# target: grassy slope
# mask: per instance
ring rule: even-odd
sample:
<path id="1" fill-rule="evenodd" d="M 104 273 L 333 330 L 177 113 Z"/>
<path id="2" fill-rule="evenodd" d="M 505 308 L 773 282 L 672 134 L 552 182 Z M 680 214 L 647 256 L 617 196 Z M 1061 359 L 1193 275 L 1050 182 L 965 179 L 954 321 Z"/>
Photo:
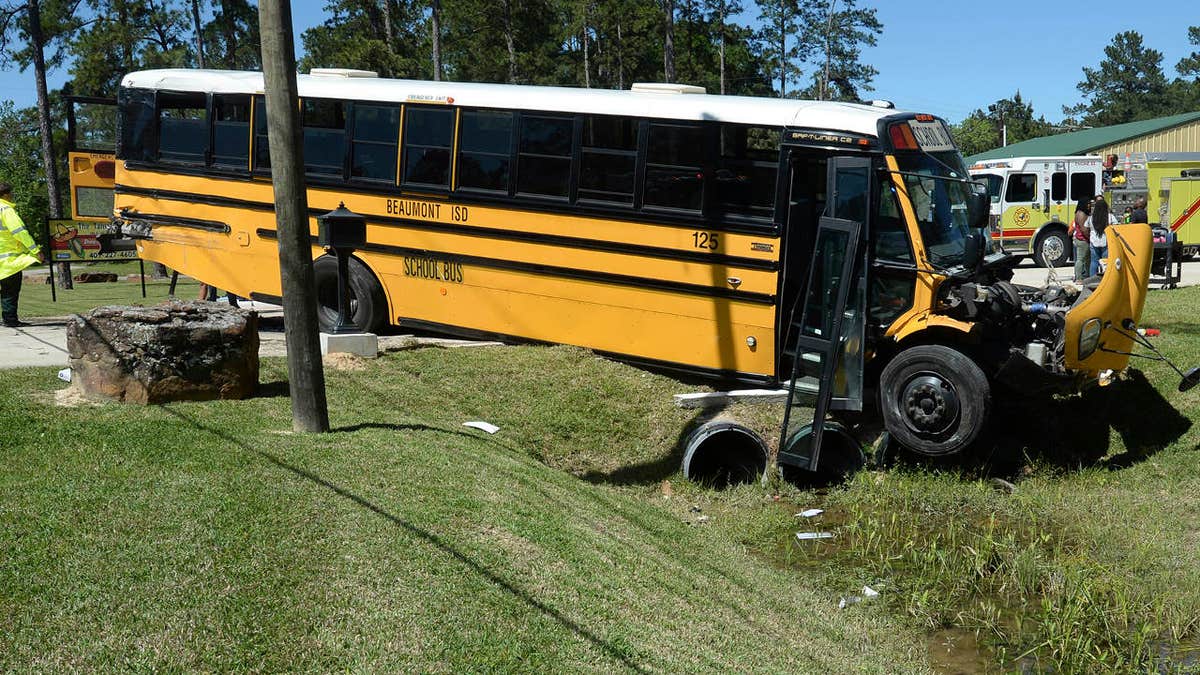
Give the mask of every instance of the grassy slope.
<path id="1" fill-rule="evenodd" d="M 682 386 L 569 348 L 527 348 L 399 352 L 361 373 L 329 372 L 334 434 L 304 437 L 288 433 L 289 409 L 278 361 L 265 364 L 265 390 L 278 395 L 250 401 L 57 409 L 49 401 L 56 384 L 49 370 L 0 371 L 0 634 L 0 668 L 82 668 L 512 670 L 754 670 L 818 672 L 922 670 L 922 648 L 879 609 L 843 614 L 816 582 L 781 570 L 752 555 L 722 528 L 696 525 L 682 498 L 646 500 L 650 485 L 678 470 L 670 449 L 686 416 L 672 407 L 668 395 Z M 487 419 L 503 427 L 495 437 L 462 428 L 467 419 Z M 765 503 L 760 489 L 735 490 L 748 510 Z"/>

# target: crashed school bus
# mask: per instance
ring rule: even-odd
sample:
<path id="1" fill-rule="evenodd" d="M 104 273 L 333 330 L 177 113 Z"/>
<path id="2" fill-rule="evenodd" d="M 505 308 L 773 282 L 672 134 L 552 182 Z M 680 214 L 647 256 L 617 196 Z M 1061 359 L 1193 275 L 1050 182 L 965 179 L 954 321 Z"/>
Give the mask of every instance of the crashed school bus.
<path id="1" fill-rule="evenodd" d="M 988 420 L 991 397 L 1008 388 L 1032 395 L 1080 391 L 1104 371 L 1124 369 L 1145 296 L 1152 238 L 1145 225 L 1112 228 L 1108 275 L 1086 284 L 1028 288 L 1010 284 L 1012 258 L 987 252 L 987 190 L 972 181 L 942 119 L 898 111 L 884 101 L 868 105 L 705 95 L 701 89 L 677 85 L 636 85 L 629 91 L 387 80 L 359 71 L 317 71 L 299 77 L 311 233 L 316 242 L 316 217 L 343 204 L 366 217 L 368 242 L 350 265 L 355 323 L 368 331 L 391 325 L 577 345 L 637 363 L 739 383 L 787 386 L 797 400 L 807 391 L 815 408 L 811 453 L 780 460 L 814 469 L 826 417 L 855 411 L 880 420 L 906 447 L 934 456 L 964 451 L 978 439 Z M 141 255 L 244 297 L 278 299 L 280 280 L 261 73 L 159 69 L 126 75 L 120 88 L 115 217 L 123 231 L 138 238 Z M 335 298 L 335 260 L 313 244 L 320 297 Z"/>

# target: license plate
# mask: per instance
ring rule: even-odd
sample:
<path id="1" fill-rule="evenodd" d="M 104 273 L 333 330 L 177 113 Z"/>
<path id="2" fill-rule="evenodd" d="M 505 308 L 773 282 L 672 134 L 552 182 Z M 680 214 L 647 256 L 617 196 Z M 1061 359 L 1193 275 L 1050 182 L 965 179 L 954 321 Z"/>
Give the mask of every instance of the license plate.
<path id="1" fill-rule="evenodd" d="M 929 152 L 944 151 L 953 151 L 955 147 L 948 131 L 943 123 L 937 120 L 925 122 L 911 119 L 908 123 L 921 149 Z"/>

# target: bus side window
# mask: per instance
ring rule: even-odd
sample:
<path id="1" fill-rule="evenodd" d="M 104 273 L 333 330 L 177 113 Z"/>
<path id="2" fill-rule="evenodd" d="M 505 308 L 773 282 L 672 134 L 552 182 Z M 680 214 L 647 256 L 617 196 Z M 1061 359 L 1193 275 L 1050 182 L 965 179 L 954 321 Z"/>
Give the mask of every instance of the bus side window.
<path id="1" fill-rule="evenodd" d="M 1051 199 L 1060 202 L 1065 200 L 1067 196 L 1067 178 L 1065 172 L 1054 172 L 1051 177 Z"/>
<path id="2" fill-rule="evenodd" d="M 557 117 L 522 115 L 520 123 L 520 139 L 517 172 L 517 193 L 566 198 L 568 193 L 571 170 L 571 160 L 574 119 L 569 117 Z"/>
<path id="3" fill-rule="evenodd" d="M 394 184 L 396 175 L 400 115 L 399 106 L 375 105 L 356 103 L 353 108 L 353 131 L 351 169 L 351 178 L 384 181 Z"/>
<path id="4" fill-rule="evenodd" d="M 1037 175 L 1030 173 L 1021 173 L 1017 174 L 1011 174 L 1009 178 L 1005 196 L 1005 200 L 1010 203 L 1015 202 L 1027 202 L 1036 201 L 1037 197 Z"/>
<path id="5" fill-rule="evenodd" d="M 253 170 L 270 171 L 270 159 L 266 105 L 264 96 L 256 96 L 253 101 L 254 129 Z"/>
<path id="6" fill-rule="evenodd" d="M 583 128 L 580 177 L 578 195 L 580 200 L 614 203 L 629 206 L 633 204 L 635 183 L 639 125 L 637 119 L 626 117 L 591 115 L 583 117 Z"/>
<path id="7" fill-rule="evenodd" d="M 700 211 L 703 204 L 704 174 L 704 159 L 707 153 L 706 133 L 704 127 L 688 125 L 656 124 L 651 122 L 649 130 L 643 205 L 695 211 Z"/>
<path id="8" fill-rule="evenodd" d="M 206 96 L 201 93 L 166 93 L 160 92 L 158 98 L 159 140 L 160 138 L 158 157 L 161 161 L 179 163 L 204 165 L 208 150 L 208 129 L 206 107 Z"/>
<path id="9" fill-rule="evenodd" d="M 304 99 L 301 107 L 302 115 L 305 171 L 309 174 L 317 174 L 343 176 L 344 170 L 345 151 L 346 103 L 342 101 L 315 99 Z"/>
<path id="10" fill-rule="evenodd" d="M 459 154 L 457 161 L 457 179 L 459 188 L 497 192 L 507 195 L 509 191 L 513 124 L 513 113 L 508 111 L 464 110 L 461 115 L 460 124 Z"/>
<path id="11" fill-rule="evenodd" d="M 416 184 L 439 187 L 444 189 L 449 187 L 450 169 L 450 156 L 455 123 L 453 109 L 410 105 L 406 107 L 403 138 L 404 165 L 403 182 L 407 184 Z"/>
<path id="12" fill-rule="evenodd" d="M 247 169 L 249 160 L 250 112 L 250 97 L 243 95 L 213 95 L 213 148 L 210 164 L 217 167 Z"/>
<path id="13" fill-rule="evenodd" d="M 780 130 L 775 128 L 726 124 L 721 127 L 720 140 L 721 144 L 715 176 L 712 208 L 719 214 L 730 214 L 758 218 L 771 219 L 774 214 L 775 197 L 779 158 Z"/>
<path id="14" fill-rule="evenodd" d="M 869 289 L 869 308 L 870 322 L 878 326 L 886 327 L 912 306 L 915 293 L 915 260 L 907 230 L 900 210 L 895 185 L 887 184 L 882 187 L 878 215 L 874 222 L 873 241 L 873 253 L 875 261 L 909 266 L 913 268 L 911 272 L 878 265 L 871 277 Z"/>
<path id="15" fill-rule="evenodd" d="M 1085 199 L 1089 200 L 1097 194 L 1096 181 L 1096 174 L 1089 172 L 1071 174 L 1070 182 L 1070 200 L 1076 204 L 1081 200 Z"/>
<path id="16" fill-rule="evenodd" d="M 116 157 L 121 160 L 144 161 L 154 161 L 156 144 L 155 136 L 155 94 L 152 90 L 130 89 L 123 88 L 119 91 L 118 140 Z"/>

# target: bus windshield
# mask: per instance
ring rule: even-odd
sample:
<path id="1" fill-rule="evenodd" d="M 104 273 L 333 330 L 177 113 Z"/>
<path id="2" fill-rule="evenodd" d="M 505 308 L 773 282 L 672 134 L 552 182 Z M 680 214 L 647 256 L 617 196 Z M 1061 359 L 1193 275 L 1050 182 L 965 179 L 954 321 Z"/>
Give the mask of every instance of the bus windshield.
<path id="1" fill-rule="evenodd" d="M 905 187 L 905 191 L 914 211 L 930 263 L 941 268 L 947 268 L 965 264 L 967 239 L 970 226 L 968 201 L 974 187 L 959 154 L 952 151 L 929 153 L 897 153 L 896 158 Z"/>

